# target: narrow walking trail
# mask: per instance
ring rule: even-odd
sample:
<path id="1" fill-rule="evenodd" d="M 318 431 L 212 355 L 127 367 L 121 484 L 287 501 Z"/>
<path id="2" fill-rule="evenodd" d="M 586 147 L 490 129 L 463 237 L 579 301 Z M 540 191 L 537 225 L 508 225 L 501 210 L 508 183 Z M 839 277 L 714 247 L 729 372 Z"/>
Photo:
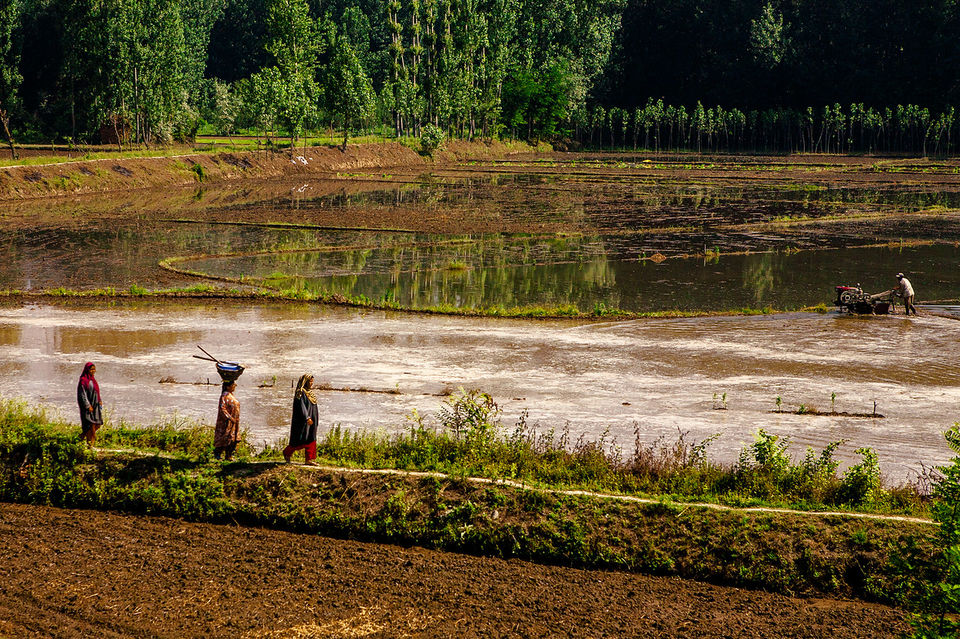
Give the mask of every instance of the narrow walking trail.
<path id="1" fill-rule="evenodd" d="M 463 480 L 478 484 L 502 485 L 518 489 L 536 491 L 565 496 L 595 498 L 644 504 L 661 504 L 665 503 L 677 508 L 702 508 L 723 511 L 777 513 L 816 517 L 844 517 L 884 521 L 894 521 L 936 525 L 937 523 L 928 518 L 847 511 L 817 511 L 770 507 L 738 507 L 706 502 L 686 502 L 670 500 L 663 498 L 648 498 L 629 495 L 582 490 L 545 488 L 519 481 L 502 478 L 464 477 Z M 308 471 L 421 477 L 449 478 L 448 474 L 431 471 L 417 471 L 397 469 L 375 469 L 320 465 L 313 466 L 297 464 L 290 464 Z M 115 454 L 132 454 L 173 458 L 173 454 L 151 453 L 130 449 L 94 448 L 96 452 L 106 455 Z M 271 466 L 280 465 L 282 462 L 266 461 L 243 462 L 244 465 Z"/>

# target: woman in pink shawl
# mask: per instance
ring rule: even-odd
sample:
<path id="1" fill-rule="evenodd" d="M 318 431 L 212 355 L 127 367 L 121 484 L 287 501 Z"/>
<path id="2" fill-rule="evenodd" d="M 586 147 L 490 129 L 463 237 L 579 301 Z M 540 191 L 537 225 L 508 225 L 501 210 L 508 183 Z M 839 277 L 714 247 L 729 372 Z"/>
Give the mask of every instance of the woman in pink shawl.
<path id="1" fill-rule="evenodd" d="M 95 378 L 96 368 L 93 363 L 87 362 L 78 383 L 77 394 L 82 431 L 81 438 L 87 442 L 88 448 L 93 446 L 97 429 L 103 424 L 102 409 L 102 404 L 98 382 Z"/>

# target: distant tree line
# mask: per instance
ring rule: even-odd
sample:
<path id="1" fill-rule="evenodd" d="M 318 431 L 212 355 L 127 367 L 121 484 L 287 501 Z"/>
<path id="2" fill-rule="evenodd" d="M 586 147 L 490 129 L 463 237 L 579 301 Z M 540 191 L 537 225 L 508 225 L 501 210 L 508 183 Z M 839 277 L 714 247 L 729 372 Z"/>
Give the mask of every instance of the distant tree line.
<path id="1" fill-rule="evenodd" d="M 952 105 L 960 105 L 960 3 L 955 0 L 447 0 L 0 0 L 0 135 L 19 139 L 151 144 L 192 138 L 204 124 L 224 135 L 250 130 L 297 139 L 309 130 L 334 129 L 345 135 L 374 129 L 389 135 L 491 137 L 563 140 L 594 147 L 719 150 L 724 149 L 949 153 L 959 135 Z"/>
<path id="2" fill-rule="evenodd" d="M 608 110 L 599 104 L 574 115 L 574 138 L 585 147 L 624 150 L 646 149 L 660 151 L 694 150 L 699 152 L 740 151 L 827 153 L 881 153 L 943 155 L 956 152 L 960 134 L 960 120 L 952 106 L 938 112 L 914 105 L 899 105 L 893 108 L 875 109 L 862 104 L 840 105 L 801 109 L 777 108 L 744 111 L 716 106 L 707 109 L 699 102 L 691 109 L 650 99 L 644 106 L 630 110 L 614 107 Z"/>

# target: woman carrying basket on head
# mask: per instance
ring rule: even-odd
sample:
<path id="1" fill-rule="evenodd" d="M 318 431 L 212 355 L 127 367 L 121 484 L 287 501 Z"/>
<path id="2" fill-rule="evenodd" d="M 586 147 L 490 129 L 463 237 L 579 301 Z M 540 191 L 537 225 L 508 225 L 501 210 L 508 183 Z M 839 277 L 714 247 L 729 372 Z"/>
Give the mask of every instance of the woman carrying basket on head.
<path id="1" fill-rule="evenodd" d="M 227 461 L 231 461 L 239 440 L 240 403 L 232 393 L 236 388 L 236 381 L 230 380 L 223 380 L 222 391 L 218 407 L 218 412 L 214 434 L 214 457 L 219 460 L 222 454 Z"/>
<path id="2" fill-rule="evenodd" d="M 312 466 L 316 465 L 313 461 L 316 457 L 316 445 L 317 425 L 319 418 L 317 399 L 312 389 L 313 381 L 313 376 L 305 373 L 299 379 L 294 397 L 290 436 L 290 443 L 283 451 L 284 460 L 289 463 L 294 452 L 303 449 L 305 456 L 305 464 Z"/>

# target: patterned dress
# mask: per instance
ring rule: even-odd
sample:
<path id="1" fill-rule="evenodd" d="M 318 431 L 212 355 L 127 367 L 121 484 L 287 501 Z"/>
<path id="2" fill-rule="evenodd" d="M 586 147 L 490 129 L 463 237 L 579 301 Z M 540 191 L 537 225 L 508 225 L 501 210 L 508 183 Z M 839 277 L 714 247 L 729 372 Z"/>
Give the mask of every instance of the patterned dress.
<path id="1" fill-rule="evenodd" d="M 239 401 L 234 397 L 232 393 L 224 391 L 220 398 L 219 407 L 214 436 L 214 448 L 222 448 L 237 444 L 239 437 L 239 428 L 240 408 Z"/>

